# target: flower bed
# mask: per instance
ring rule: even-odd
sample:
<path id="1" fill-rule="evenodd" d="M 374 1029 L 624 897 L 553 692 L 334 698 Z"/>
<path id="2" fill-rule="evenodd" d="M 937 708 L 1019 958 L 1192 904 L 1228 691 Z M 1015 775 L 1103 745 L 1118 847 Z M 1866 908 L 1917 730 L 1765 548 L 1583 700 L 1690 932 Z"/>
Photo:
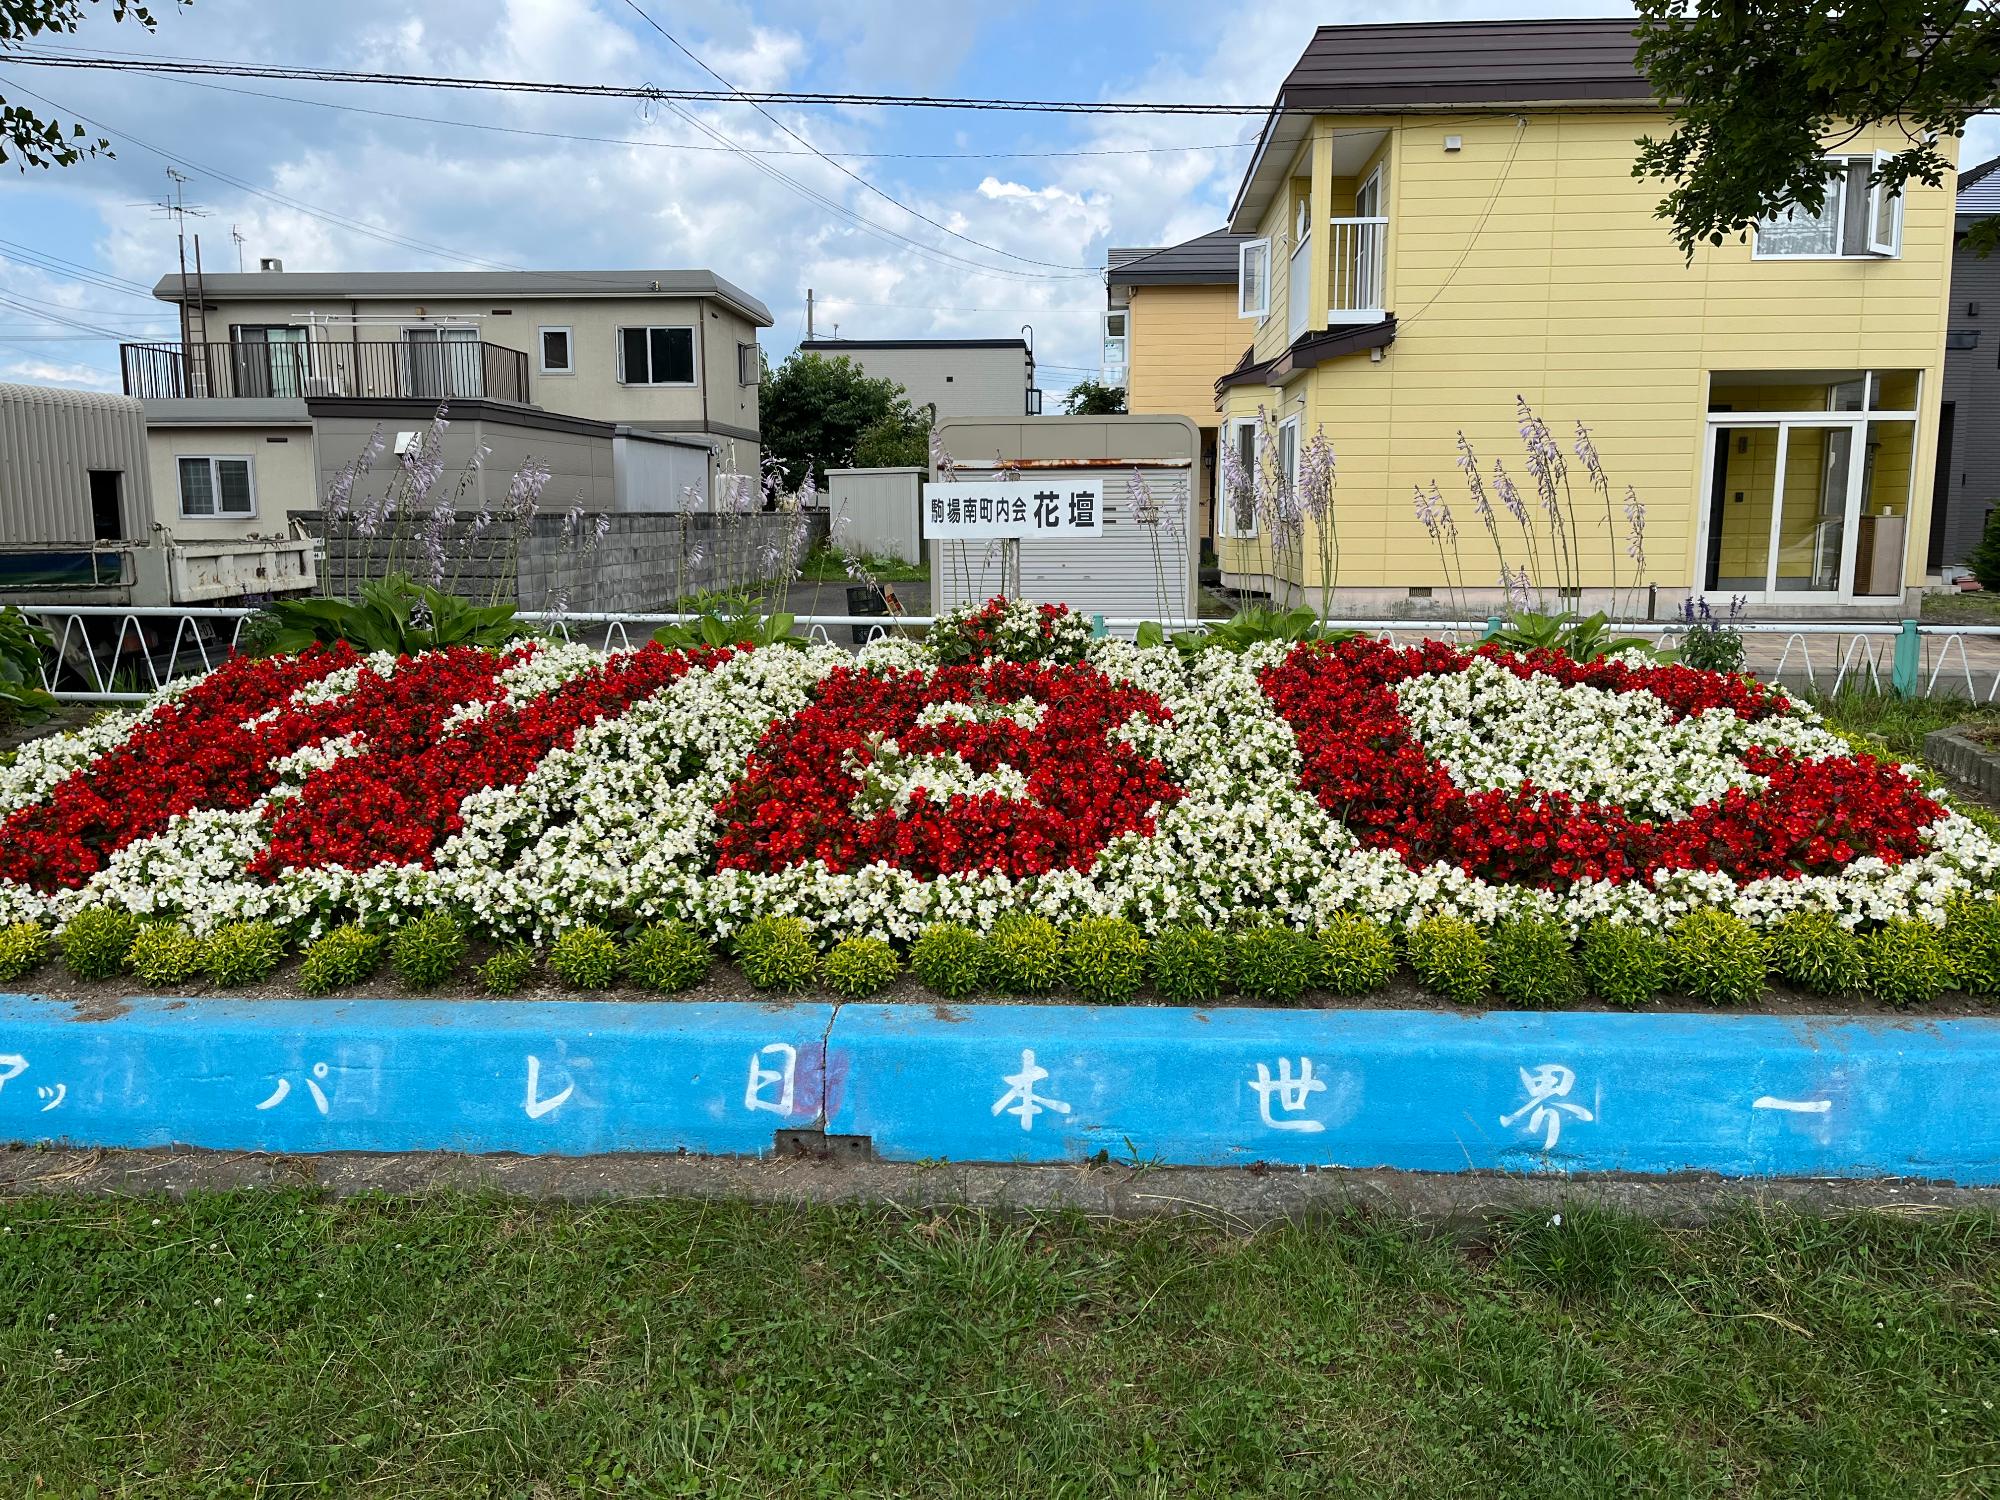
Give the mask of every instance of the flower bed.
<path id="1" fill-rule="evenodd" d="M 1810 712 L 1752 681 L 1684 668 L 1352 640 L 1190 652 L 1087 639 L 1070 616 L 991 605 L 933 646 L 893 639 L 864 648 L 644 650 L 604 657 L 576 647 L 456 648 L 398 661 L 332 649 L 230 665 L 165 695 L 132 721 L 43 742 L 0 773 L 0 921 L 51 927 L 98 908 L 183 921 L 197 938 L 227 924 L 264 920 L 300 940 L 350 922 L 385 930 L 424 912 L 449 912 L 477 938 L 538 944 L 592 922 L 615 933 L 670 921 L 725 943 L 756 917 L 799 918 L 815 951 L 858 937 L 903 947 L 940 922 L 988 935 L 1011 914 L 1067 927 L 1121 917 L 1151 940 L 1178 929 L 1325 931 L 1342 913 L 1403 936 L 1428 919 L 1459 919 L 1486 933 L 1534 920 L 1577 938 L 1597 923 L 1662 935 L 1693 913 L 1719 913 L 1768 932 L 1795 914 L 1824 914 L 1841 934 L 1928 923 L 2000 886 L 2000 844 L 1901 767 L 1856 754 Z"/>

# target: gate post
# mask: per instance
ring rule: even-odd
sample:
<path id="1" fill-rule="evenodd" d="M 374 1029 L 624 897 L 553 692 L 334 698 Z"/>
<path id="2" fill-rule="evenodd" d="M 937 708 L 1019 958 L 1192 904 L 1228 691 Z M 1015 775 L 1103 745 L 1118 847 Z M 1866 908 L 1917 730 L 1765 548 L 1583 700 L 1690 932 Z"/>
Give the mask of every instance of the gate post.
<path id="1" fill-rule="evenodd" d="M 1916 697 L 1921 658 L 1921 640 L 1916 619 L 1905 619 L 1895 642 L 1892 670 L 1892 686 L 1897 695 L 1906 699 Z"/>

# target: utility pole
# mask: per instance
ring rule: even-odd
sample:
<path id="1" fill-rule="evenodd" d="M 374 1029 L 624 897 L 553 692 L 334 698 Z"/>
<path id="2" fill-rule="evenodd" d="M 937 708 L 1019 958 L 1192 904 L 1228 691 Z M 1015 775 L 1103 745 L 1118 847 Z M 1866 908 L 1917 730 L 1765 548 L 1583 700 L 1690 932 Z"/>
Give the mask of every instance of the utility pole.
<path id="1" fill-rule="evenodd" d="M 809 286 L 806 295 L 805 313 L 806 317 L 806 335 L 808 342 L 814 338 L 814 290 Z"/>

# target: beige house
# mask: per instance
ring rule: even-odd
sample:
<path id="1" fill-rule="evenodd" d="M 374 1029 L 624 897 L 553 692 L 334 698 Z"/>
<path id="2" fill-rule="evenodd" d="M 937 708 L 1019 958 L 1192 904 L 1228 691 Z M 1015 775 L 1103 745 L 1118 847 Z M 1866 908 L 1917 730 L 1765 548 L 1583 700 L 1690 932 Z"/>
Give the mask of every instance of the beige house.
<path id="1" fill-rule="evenodd" d="M 1032 349 L 1025 337 L 990 339 L 809 339 L 796 346 L 803 353 L 850 360 L 872 378 L 892 380 L 904 388 L 913 407 L 929 410 L 936 423 L 962 417 L 1012 417 L 1040 414 L 1041 393 L 1035 386 L 1035 362 Z"/>

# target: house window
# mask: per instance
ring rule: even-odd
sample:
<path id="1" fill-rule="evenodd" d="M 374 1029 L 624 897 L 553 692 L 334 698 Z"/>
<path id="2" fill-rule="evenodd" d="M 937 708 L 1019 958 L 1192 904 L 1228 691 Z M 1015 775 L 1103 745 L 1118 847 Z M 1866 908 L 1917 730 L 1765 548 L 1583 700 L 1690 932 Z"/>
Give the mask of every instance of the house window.
<path id="1" fill-rule="evenodd" d="M 574 374 L 572 328 L 545 325 L 539 329 L 540 374 Z"/>
<path id="2" fill-rule="evenodd" d="M 1834 158 L 1827 165 L 1829 181 L 1821 211 L 1814 216 L 1798 206 L 1757 225 L 1753 254 L 1755 258 L 1878 258 L 1899 256 L 1903 196 L 1870 179 L 1888 159 L 1885 152 L 1867 156 Z"/>
<path id="3" fill-rule="evenodd" d="M 1218 464 L 1217 483 L 1221 492 L 1218 510 L 1222 520 L 1221 531 L 1225 537 L 1254 538 L 1258 533 L 1255 493 L 1258 464 L 1256 420 L 1238 419 L 1227 426 L 1227 439 L 1234 451 L 1241 484 L 1232 490 L 1226 479 L 1227 467 Z"/>
<path id="4" fill-rule="evenodd" d="M 1108 310 L 1102 314 L 1102 350 L 1100 376 L 1106 383 L 1120 385 L 1124 383 L 1129 360 L 1129 309 Z"/>
<path id="5" fill-rule="evenodd" d="M 762 368 L 758 345 L 754 342 L 739 342 L 738 347 L 739 372 L 738 377 L 739 385 L 747 386 L 760 384 Z"/>
<path id="6" fill-rule="evenodd" d="M 627 385 L 693 386 L 696 382 L 695 329 L 691 326 L 622 327 L 619 331 L 619 381 Z"/>
<path id="7" fill-rule="evenodd" d="M 1947 331 L 1944 347 L 1947 351 L 1972 349 L 1979 346 L 1981 329 L 1961 329 Z"/>
<path id="8" fill-rule="evenodd" d="M 1266 317 L 1269 311 L 1270 242 L 1267 237 L 1244 242 L 1239 247 L 1239 317 Z"/>
<path id="9" fill-rule="evenodd" d="M 179 456 L 178 467 L 181 515 L 186 518 L 250 518 L 255 515 L 252 462 L 248 457 L 214 456 Z"/>

